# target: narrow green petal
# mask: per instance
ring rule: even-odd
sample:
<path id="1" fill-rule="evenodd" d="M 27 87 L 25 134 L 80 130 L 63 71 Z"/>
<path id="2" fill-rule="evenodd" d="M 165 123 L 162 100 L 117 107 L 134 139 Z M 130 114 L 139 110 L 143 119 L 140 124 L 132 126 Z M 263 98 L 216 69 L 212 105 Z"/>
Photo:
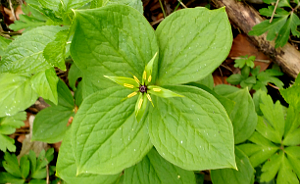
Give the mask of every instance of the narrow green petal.
<path id="1" fill-rule="evenodd" d="M 146 85 L 151 82 L 152 78 L 151 74 L 152 76 L 153 64 L 155 59 L 158 53 L 159 52 L 156 52 L 152 59 L 151 59 L 145 67 L 145 70 L 144 70 L 146 73 L 146 78 L 145 80 L 143 76 L 143 80 L 144 80 Z"/>
<path id="2" fill-rule="evenodd" d="M 108 76 L 104 75 L 104 77 L 118 84 L 130 89 L 137 90 L 136 88 L 139 88 L 139 86 L 136 81 L 132 78 L 124 77 L 112 76 Z"/>
<path id="3" fill-rule="evenodd" d="M 146 109 L 147 105 L 147 98 L 145 94 L 144 96 L 141 92 L 136 103 L 135 108 L 135 114 L 137 121 L 137 122 L 141 122 L 140 121 L 142 118 Z"/>
<path id="4" fill-rule="evenodd" d="M 148 93 L 161 97 L 165 98 L 176 97 L 185 97 L 183 96 L 178 94 L 170 90 L 160 87 L 160 86 L 151 85 L 147 87 L 148 89 Z"/>

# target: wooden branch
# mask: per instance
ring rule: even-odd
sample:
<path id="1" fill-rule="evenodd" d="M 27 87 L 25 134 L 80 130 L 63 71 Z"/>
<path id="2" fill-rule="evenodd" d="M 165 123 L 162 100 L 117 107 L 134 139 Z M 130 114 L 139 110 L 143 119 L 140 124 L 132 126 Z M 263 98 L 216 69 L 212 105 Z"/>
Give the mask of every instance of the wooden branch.
<path id="1" fill-rule="evenodd" d="M 300 52 L 294 47 L 291 44 L 287 43 L 283 48 L 279 48 L 275 49 L 275 41 L 270 41 L 272 42 L 266 40 L 266 33 L 260 36 L 249 36 L 249 38 L 258 49 L 270 57 L 276 63 L 282 68 L 284 72 L 291 76 L 295 79 L 300 71 Z M 221 7 L 226 6 L 226 10 L 229 18 L 235 26 L 239 27 L 243 32 L 247 33 L 251 30 L 253 26 L 263 21 L 263 19 L 260 15 L 259 12 L 250 6 L 244 3 L 233 0 L 212 0 L 217 7 Z"/>

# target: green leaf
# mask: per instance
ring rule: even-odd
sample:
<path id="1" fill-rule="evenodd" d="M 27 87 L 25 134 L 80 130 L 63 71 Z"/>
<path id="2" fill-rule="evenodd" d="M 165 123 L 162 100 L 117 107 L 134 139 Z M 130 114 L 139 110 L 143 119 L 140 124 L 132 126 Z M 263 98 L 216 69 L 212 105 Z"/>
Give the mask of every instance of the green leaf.
<path id="1" fill-rule="evenodd" d="M 150 111 L 148 115 L 149 121 L 149 134 L 152 142 L 160 154 L 164 158 L 173 164 L 188 170 L 201 170 L 223 168 L 236 168 L 234 157 L 234 145 L 232 125 L 224 108 L 216 98 L 207 92 L 196 87 L 186 86 L 166 86 L 166 88 L 185 96 L 181 98 L 153 98 L 154 108 L 150 108 Z"/>
<path id="2" fill-rule="evenodd" d="M 6 152 L 6 150 L 9 150 L 11 152 L 15 152 L 16 150 L 16 146 L 13 144 L 15 143 L 14 139 L 11 138 L 5 135 L 0 134 L 0 140 L 1 144 L 0 145 L 0 149 L 1 151 Z"/>
<path id="3" fill-rule="evenodd" d="M 138 11 L 142 14 L 143 14 L 143 4 L 141 0 L 103 0 L 104 3 L 106 1 L 107 2 L 106 5 L 117 4 L 123 4 L 129 6 L 130 6 Z"/>
<path id="4" fill-rule="evenodd" d="M 292 87 L 290 87 L 286 89 L 281 89 L 280 92 L 283 97 L 287 103 L 292 106 L 299 111 L 300 111 L 300 92 L 299 94 L 300 88 L 300 75 L 298 75 L 298 76 L 295 81 L 295 82 Z"/>
<path id="5" fill-rule="evenodd" d="M 98 8 L 100 7 L 105 6 L 108 1 L 109 0 L 92 0 L 90 6 L 91 9 Z"/>
<path id="6" fill-rule="evenodd" d="M 133 165 L 140 161 L 147 153 L 151 149 L 152 145 L 149 137 L 147 133 L 147 128 L 145 118 L 138 123 L 135 118 L 134 109 L 135 108 L 136 96 L 125 101 L 121 101 L 125 95 L 130 93 L 131 91 L 122 87 L 117 85 L 95 93 L 86 98 L 82 103 L 72 123 L 72 138 L 74 146 L 77 169 L 77 174 L 86 172 L 98 174 L 115 174 L 120 172 L 124 169 Z"/>
<path id="7" fill-rule="evenodd" d="M 273 130 L 274 133 L 276 133 L 276 139 L 272 139 L 270 140 L 276 143 L 281 143 L 282 137 L 284 133 L 285 125 L 284 115 L 283 113 L 282 106 L 278 100 L 274 105 L 271 97 L 265 93 L 262 93 L 261 96 L 261 101 L 260 108 L 263 114 L 266 121 L 265 122 L 265 126 L 269 129 Z M 271 137 L 266 137 L 269 138 Z"/>
<path id="8" fill-rule="evenodd" d="M 71 116 L 74 116 L 74 113 L 71 108 L 71 110 L 65 107 L 59 106 L 52 106 L 54 107 L 49 107 L 45 109 L 44 109 L 38 113 L 34 121 L 33 127 L 33 131 L 32 140 L 35 141 L 40 141 L 50 143 L 55 143 L 61 141 L 69 127 L 67 125 L 69 120 Z"/>
<path id="9" fill-rule="evenodd" d="M 45 99 L 47 99 L 51 101 L 55 104 L 57 105 L 58 102 L 57 85 L 59 78 L 58 78 L 54 69 L 55 68 L 50 68 L 48 69 L 40 72 L 34 75 L 31 79 L 31 83 L 32 87 L 36 93 Z"/>
<path id="10" fill-rule="evenodd" d="M 261 171 L 264 172 L 261 175 L 261 179 L 260 177 L 261 182 L 267 182 L 271 180 L 275 177 L 277 173 L 280 168 L 281 164 L 281 157 L 283 157 L 283 153 L 281 150 L 279 154 L 275 154 L 271 157 L 268 160 L 263 166 Z"/>
<path id="11" fill-rule="evenodd" d="M 298 146 L 293 146 L 285 148 L 285 151 L 287 155 L 287 159 L 288 159 L 290 163 L 293 168 L 294 171 L 297 175 L 299 179 L 300 175 L 300 166 L 299 168 L 300 160 L 300 147 Z"/>
<path id="12" fill-rule="evenodd" d="M 82 73 L 80 69 L 77 67 L 75 63 L 73 63 L 70 68 L 68 74 L 69 84 L 71 88 L 75 91 L 76 89 L 76 82 L 78 78 L 82 77 Z"/>
<path id="13" fill-rule="evenodd" d="M 267 38 L 268 41 L 272 41 L 277 35 L 281 29 L 284 25 L 288 17 L 288 15 L 278 18 L 274 18 L 271 24 L 269 21 L 270 20 L 265 20 L 258 24 L 254 26 L 250 32 L 248 32 L 248 35 L 253 36 L 257 36 L 261 35 L 266 32 L 268 31 Z"/>
<path id="14" fill-rule="evenodd" d="M 219 85 L 218 85 L 214 87 L 214 91 L 218 94 L 223 96 L 228 95 L 235 92 L 240 90 L 240 89 L 234 86 L 227 85 L 223 84 Z"/>
<path id="15" fill-rule="evenodd" d="M 214 75 L 210 74 L 204 78 L 200 80 L 195 82 L 196 83 L 201 84 L 206 86 L 210 89 L 213 90 L 214 86 L 214 81 L 213 76 Z"/>
<path id="16" fill-rule="evenodd" d="M 186 9 L 174 12 L 161 23 L 156 30 L 156 34 L 159 42 L 160 53 L 159 60 L 160 65 L 157 85 L 176 84 L 180 84 L 200 80 L 213 72 L 224 60 L 227 56 L 230 50 L 232 42 L 232 36 L 231 27 L 224 7 L 216 10 L 209 10 L 202 7 L 198 7 L 193 9 Z"/>
<path id="17" fill-rule="evenodd" d="M 5 38 L 1 36 L 0 37 L 0 56 L 3 56 L 5 53 L 5 51 L 7 47 L 12 40 Z"/>
<path id="18" fill-rule="evenodd" d="M 0 76 L 0 117 L 13 115 L 20 111 L 24 110 L 35 102 L 38 96 L 35 92 L 31 87 L 30 78 L 23 76 L 14 74 L 6 73 L 2 73 Z"/>
<path id="19" fill-rule="evenodd" d="M 249 138 L 255 130 L 257 123 L 257 115 L 255 109 L 254 103 L 251 96 L 248 91 L 248 89 L 244 88 L 246 89 L 239 90 L 233 93 L 224 96 L 227 98 L 235 102 L 234 108 L 233 109 L 229 115 L 233 125 L 234 132 L 234 136 L 235 144 L 237 144 L 243 142 Z"/>
<path id="20" fill-rule="evenodd" d="M 233 74 L 229 76 L 226 80 L 227 82 L 231 84 L 236 85 L 240 84 L 240 83 L 243 79 L 242 75 L 238 74 Z"/>
<path id="21" fill-rule="evenodd" d="M 218 99 L 221 104 L 223 105 L 227 112 L 227 114 L 231 114 L 230 113 L 234 107 L 235 103 L 235 102 L 225 97 L 218 94 L 214 91 L 209 88 L 208 87 L 198 83 L 193 82 L 191 83 L 186 84 L 188 85 L 195 86 L 204 90 L 208 92 L 214 96 L 214 97 Z"/>
<path id="22" fill-rule="evenodd" d="M 60 79 L 58 82 L 57 86 L 58 96 L 58 105 L 61 106 L 65 107 L 71 110 L 74 108 L 74 102 L 73 97 L 67 85 Z"/>
<path id="23" fill-rule="evenodd" d="M 66 44 L 69 38 L 69 34 L 70 30 L 68 29 L 58 32 L 55 36 L 55 40 L 52 41 L 47 44 L 43 52 L 43 55 L 46 60 L 51 66 L 55 66 L 60 68 L 61 70 L 66 71 L 65 59 L 66 57 L 65 52 L 66 54 Z"/>
<path id="24" fill-rule="evenodd" d="M 213 184 L 253 184 L 254 178 L 254 170 L 250 162 L 248 157 L 239 149 L 235 147 L 235 158 L 237 165 L 238 171 L 233 169 L 228 169 L 212 170 L 211 173 L 211 177 Z"/>
<path id="25" fill-rule="evenodd" d="M 50 1 L 42 0 L 38 0 L 38 1 L 43 8 L 55 11 L 58 11 L 59 6 L 60 2 L 60 0 L 54 0 Z"/>
<path id="26" fill-rule="evenodd" d="M 147 21 L 138 11 L 134 10 L 130 7 L 123 5 L 111 5 L 96 9 L 75 11 L 74 26 L 75 32 L 71 47 L 71 55 L 77 67 L 82 71 L 83 79 L 83 90 L 82 88 L 83 99 L 97 90 L 116 85 L 114 83 L 103 77 L 102 75 L 131 77 L 134 75 L 141 79 L 146 64 L 150 61 L 154 54 L 158 51 L 158 47 L 154 31 Z M 152 80 L 155 81 L 157 69 L 157 63 L 154 63 L 152 75 Z"/>
<path id="27" fill-rule="evenodd" d="M 152 149 L 143 159 L 141 162 L 134 166 L 125 170 L 124 179 L 124 183 L 137 184 L 153 184 L 151 183 L 160 184 L 170 183 L 175 184 L 191 184 L 196 183 L 194 173 L 191 171 L 187 171 L 173 165 L 165 160 L 159 155 L 155 149 Z"/>
<path id="28" fill-rule="evenodd" d="M 292 12 L 289 18 L 284 25 L 280 30 L 277 37 L 276 42 L 275 48 L 282 47 L 287 43 L 290 35 L 290 32 L 291 30 L 293 35 L 298 37 L 300 36 L 300 32 L 297 30 L 297 26 L 300 25 L 300 20 L 297 15 Z"/>
<path id="29" fill-rule="evenodd" d="M 78 107 L 80 106 L 83 100 L 82 93 L 82 82 L 79 82 L 78 87 L 77 85 L 77 90 L 75 92 L 75 97 L 74 95 L 75 99 L 75 102 Z"/>
<path id="30" fill-rule="evenodd" d="M 26 179 L 28 177 L 30 169 L 30 163 L 28 159 L 28 157 L 29 156 L 25 155 L 21 157 L 20 162 L 20 169 L 22 174 L 22 178 Z"/>
<path id="31" fill-rule="evenodd" d="M 12 116 L 8 116 L 1 118 L 0 119 L 0 125 L 10 126 L 16 128 L 21 128 L 19 127 L 24 126 L 24 122 L 22 121 L 26 120 L 26 112 L 22 111 L 24 112 L 20 112 Z"/>
<path id="32" fill-rule="evenodd" d="M 81 7 L 90 2 L 92 0 L 62 0 L 61 3 L 61 5 L 64 11 L 70 11 L 72 9 L 76 9 Z"/>
<path id="33" fill-rule="evenodd" d="M 278 143 L 279 138 L 281 141 L 281 138 L 277 131 L 271 126 L 269 125 L 268 124 L 267 120 L 264 118 L 259 116 L 258 119 L 258 123 L 256 129 L 258 132 L 266 138 L 274 142 L 276 142 Z"/>
<path id="34" fill-rule="evenodd" d="M 54 40 L 54 37 L 58 31 L 62 30 L 63 28 L 59 26 L 41 26 L 43 27 L 38 27 L 27 32 L 18 37 L 7 47 L 7 51 L 0 62 L 0 72 L 21 73 L 25 74 L 26 73 L 30 74 L 45 70 L 51 67 L 45 60 L 42 55 L 45 47 L 48 43 Z"/>
<path id="35" fill-rule="evenodd" d="M 17 178 L 14 176 L 6 172 L 0 172 L 0 183 L 10 183 L 17 184 L 21 184 L 25 183 L 25 180 L 21 179 L 22 178 Z"/>
<path id="36" fill-rule="evenodd" d="M 36 169 L 36 164 L 37 160 L 36 162 L 36 156 L 34 151 L 33 150 L 29 150 L 28 159 L 29 157 L 30 165 L 30 171 L 31 173 L 35 173 Z"/>
<path id="37" fill-rule="evenodd" d="M 120 174 L 110 175 L 100 175 L 88 173 L 84 173 L 77 175 L 76 172 L 76 167 L 75 156 L 73 148 L 74 148 L 71 134 L 71 130 L 67 131 L 67 132 L 63 142 L 60 148 L 57 164 L 57 175 L 61 178 L 68 183 L 76 184 L 91 183 L 101 183 L 110 184 L 114 183 L 115 180 L 117 180 Z"/>
<path id="38" fill-rule="evenodd" d="M 275 177 L 277 173 L 277 183 L 280 184 L 286 184 L 284 183 L 290 184 L 299 183 L 299 181 L 296 174 L 294 173 L 293 168 L 290 161 L 286 158 L 285 154 L 281 151 L 280 150 L 279 154 L 274 154 L 270 159 L 270 160 L 265 163 L 262 169 L 263 173 L 261 177 L 261 181 L 269 181 Z"/>
<path id="39" fill-rule="evenodd" d="M 41 26 L 45 26 L 46 24 L 47 23 L 43 20 L 41 20 L 31 16 L 20 14 L 19 16 L 19 20 L 15 20 L 14 23 L 9 26 L 9 28 L 15 31 L 19 31 L 20 30 L 25 29 L 25 31 L 28 31 L 34 28 Z"/>
<path id="40" fill-rule="evenodd" d="M 121 4 L 130 6 L 135 9 L 139 11 L 142 15 L 143 13 L 143 5 L 141 0 L 95 0 L 91 1 L 90 9 L 97 8 L 113 4 Z"/>
<path id="41" fill-rule="evenodd" d="M 274 83 L 277 87 L 282 88 L 284 84 L 283 83 L 282 81 L 275 77 L 272 76 L 278 76 L 283 75 L 283 73 L 276 70 L 270 69 L 269 69 L 262 72 L 257 75 L 257 79 L 265 86 L 269 84 L 267 83 Z M 253 88 L 256 90 L 260 89 L 257 87 L 258 88 Z"/>
<path id="42" fill-rule="evenodd" d="M 285 130 L 283 144 L 286 146 L 291 146 L 298 145 L 300 144 L 299 139 L 300 141 L 300 112 L 295 109 L 291 106 L 289 106 L 286 117 L 285 126 Z"/>
<path id="43" fill-rule="evenodd" d="M 271 157 L 279 148 L 270 141 L 262 136 L 261 134 L 255 131 L 252 135 L 249 140 L 255 144 L 249 143 L 243 144 L 237 147 L 240 148 L 249 158 L 251 163 L 254 168 L 261 164 Z"/>
<path id="44" fill-rule="evenodd" d="M 4 126 L 0 126 L 0 134 L 2 134 L 6 135 L 13 134 L 15 132 L 15 128 L 10 126 L 6 126 L 8 125 Z"/>
<path id="45" fill-rule="evenodd" d="M 282 156 L 281 165 L 277 178 L 277 184 L 292 184 L 299 183 L 299 181 L 296 174 L 294 172 L 290 162 L 289 161 L 285 156 Z"/>
<path id="46" fill-rule="evenodd" d="M 22 175 L 19 165 L 17 158 L 15 154 L 11 154 L 7 152 L 5 152 L 4 158 L 5 160 L 3 162 L 3 166 L 6 171 L 16 177 L 20 177 L 21 179 Z"/>

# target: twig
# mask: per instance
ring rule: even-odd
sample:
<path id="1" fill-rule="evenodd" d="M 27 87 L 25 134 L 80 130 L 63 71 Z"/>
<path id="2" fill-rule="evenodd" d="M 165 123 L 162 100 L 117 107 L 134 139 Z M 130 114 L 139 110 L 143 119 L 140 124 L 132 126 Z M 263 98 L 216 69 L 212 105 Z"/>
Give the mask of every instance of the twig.
<path id="1" fill-rule="evenodd" d="M 22 33 L 17 32 L 5 31 L 1 31 L 1 33 L 11 35 L 21 35 Z"/>
<path id="2" fill-rule="evenodd" d="M 218 67 L 221 77 L 223 85 L 225 83 L 223 73 L 220 67 Z"/>
<path id="3" fill-rule="evenodd" d="M 223 64 L 220 65 L 220 66 L 228 70 L 233 73 L 232 69 L 230 67 Z"/>
<path id="4" fill-rule="evenodd" d="M 10 8 L 14 18 L 14 21 L 17 20 L 14 9 L 12 5 L 11 0 L 8 0 Z"/>
<path id="5" fill-rule="evenodd" d="M 184 8 L 188 8 L 184 3 L 183 4 L 181 0 L 178 0 L 178 1 Z"/>
<path id="6" fill-rule="evenodd" d="M 269 60 L 255 59 L 254 61 L 265 63 L 269 64 L 270 62 L 270 60 Z M 235 59 L 233 60 L 240 59 L 244 59 L 246 58 L 236 57 L 230 57 L 230 59 Z"/>
<path id="7" fill-rule="evenodd" d="M 49 173 L 49 165 L 47 163 L 46 168 L 47 173 L 46 182 L 48 184 L 50 184 Z"/>
<path id="8" fill-rule="evenodd" d="M 160 19 L 150 23 L 152 26 L 155 25 L 159 23 L 163 20 L 165 19 L 163 18 Z"/>
<path id="9" fill-rule="evenodd" d="M 290 41 L 296 43 L 300 43 L 300 41 L 289 39 Z"/>
<path id="10" fill-rule="evenodd" d="M 269 23 L 271 23 L 274 17 L 277 7 L 278 6 L 279 0 L 277 0 L 273 11 L 272 14 L 271 19 L 270 19 Z"/>
<path id="11" fill-rule="evenodd" d="M 268 83 L 268 85 L 278 90 L 281 89 L 276 86 L 270 83 Z"/>
<path id="12" fill-rule="evenodd" d="M 163 4 L 162 4 L 161 0 L 159 0 L 160 5 L 164 16 L 165 19 L 166 17 L 166 15 Z"/>

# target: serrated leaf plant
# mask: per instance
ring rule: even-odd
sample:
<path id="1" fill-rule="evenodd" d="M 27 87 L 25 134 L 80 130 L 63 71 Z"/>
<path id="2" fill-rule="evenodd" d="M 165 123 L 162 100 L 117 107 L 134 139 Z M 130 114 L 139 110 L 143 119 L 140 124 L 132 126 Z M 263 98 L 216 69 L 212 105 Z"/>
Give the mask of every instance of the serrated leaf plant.
<path id="1" fill-rule="evenodd" d="M 57 88 L 58 78 L 53 67 L 57 67 L 62 70 L 66 71 L 65 60 L 69 55 L 69 48 L 73 33 L 69 26 L 73 24 L 73 14 L 72 10 L 78 9 L 87 4 L 90 0 L 81 1 L 75 0 L 71 0 L 53 1 L 49 2 L 44 0 L 28 0 L 22 8 L 26 14 L 31 14 L 30 16 L 22 15 L 20 20 L 9 26 L 16 30 L 25 29 L 23 34 L 17 37 L 13 41 L 0 37 L 1 44 L 0 53 L 1 57 L 0 66 L 0 117 L 9 116 L 13 115 L 27 108 L 35 102 L 39 96 L 50 101 L 57 106 L 58 100 Z M 142 5 L 140 0 L 129 1 L 127 0 L 108 0 L 102 4 L 98 4 L 92 8 L 104 6 L 111 3 L 118 4 L 127 4 L 136 8 L 142 13 Z"/>
<path id="2" fill-rule="evenodd" d="M 292 104 L 287 108 L 283 107 L 278 100 L 275 105 L 269 95 L 262 91 L 258 91 L 257 94 L 256 101 L 259 105 L 257 111 L 259 115 L 256 130 L 247 143 L 240 145 L 239 148 L 244 151 L 245 154 L 249 156 L 252 166 L 256 168 L 262 167 L 261 168 L 260 182 L 268 182 L 276 178 L 276 184 L 286 184 L 299 183 L 300 169 L 299 167 L 300 163 L 300 159 L 299 155 L 300 149 L 299 145 L 300 136 L 299 125 L 300 111 L 295 108 Z M 299 91 L 293 91 L 297 93 Z"/>
<path id="3" fill-rule="evenodd" d="M 53 148 L 46 150 L 42 150 L 37 158 L 34 151 L 30 150 L 28 155 L 21 156 L 19 162 L 15 154 L 11 154 L 6 152 L 4 156 L 3 167 L 6 172 L 0 172 L 0 183 L 12 183 L 16 184 L 31 183 L 46 183 L 47 172 L 46 167 L 54 158 L 53 152 L 54 154 L 54 149 Z M 48 170 L 48 174 L 49 176 L 54 174 L 55 170 L 55 166 L 50 166 Z"/>
<path id="4" fill-rule="evenodd" d="M 26 113 L 24 112 L 20 112 L 12 116 L 10 116 L 0 117 L 0 150 L 4 152 L 9 151 L 14 152 L 16 151 L 16 147 L 14 144 L 15 140 L 9 137 L 8 136 L 8 135 L 13 134 L 16 130 L 16 128 L 19 128 L 24 125 L 24 122 L 23 122 L 26 118 Z"/>
<path id="5" fill-rule="evenodd" d="M 276 0 L 264 0 L 264 3 L 269 4 L 268 8 L 263 8 L 259 10 L 260 14 L 264 16 L 274 18 L 272 21 L 268 19 L 263 21 L 252 28 L 252 29 L 248 34 L 253 36 L 257 36 L 261 35 L 267 31 L 267 41 L 271 41 L 275 39 L 275 48 L 282 47 L 287 43 L 291 32 L 293 36 L 299 37 L 300 33 L 297 28 L 300 24 L 300 20 L 296 12 L 300 5 L 298 0 L 294 1 L 295 4 L 291 4 L 290 0 L 285 0 L 279 1 L 278 5 L 279 6 L 275 6 Z M 286 7 L 290 9 L 290 11 L 285 11 Z M 273 12 L 275 7 L 276 7 L 275 13 L 273 16 Z"/>
<path id="6" fill-rule="evenodd" d="M 283 88 L 283 83 L 277 78 L 275 77 L 282 76 L 283 74 L 280 70 L 274 69 L 268 69 L 264 71 L 260 71 L 260 66 L 258 66 L 254 67 L 254 64 L 255 56 L 250 56 L 249 58 L 246 56 L 239 59 L 235 60 L 235 65 L 233 66 L 241 68 L 241 74 L 233 74 L 231 75 L 226 79 L 228 83 L 235 85 L 239 85 L 243 88 L 248 88 L 250 91 L 251 89 L 258 90 L 262 90 L 266 92 L 268 91 L 266 87 L 269 83 L 272 83 L 279 88 Z"/>
<path id="7" fill-rule="evenodd" d="M 57 175 L 66 180 L 86 180 L 91 181 L 96 177 L 107 179 L 114 177 L 118 177 L 120 172 L 140 162 L 154 146 L 158 154 L 171 164 L 186 170 L 199 170 L 223 168 L 236 168 L 234 152 L 234 142 L 232 124 L 223 106 L 213 95 L 198 87 L 183 84 L 199 80 L 212 73 L 226 57 L 229 52 L 232 40 L 230 25 L 224 8 L 210 11 L 205 8 L 200 8 L 181 10 L 172 14 L 163 21 L 155 31 L 138 11 L 123 5 L 109 5 L 98 9 L 88 10 L 75 10 L 74 15 L 74 35 L 71 45 L 70 52 L 76 66 L 81 71 L 82 79 L 82 92 L 83 100 L 74 118 L 71 129 L 64 138 L 58 159 L 57 168 Z M 72 166 L 72 170 L 65 169 Z"/>

